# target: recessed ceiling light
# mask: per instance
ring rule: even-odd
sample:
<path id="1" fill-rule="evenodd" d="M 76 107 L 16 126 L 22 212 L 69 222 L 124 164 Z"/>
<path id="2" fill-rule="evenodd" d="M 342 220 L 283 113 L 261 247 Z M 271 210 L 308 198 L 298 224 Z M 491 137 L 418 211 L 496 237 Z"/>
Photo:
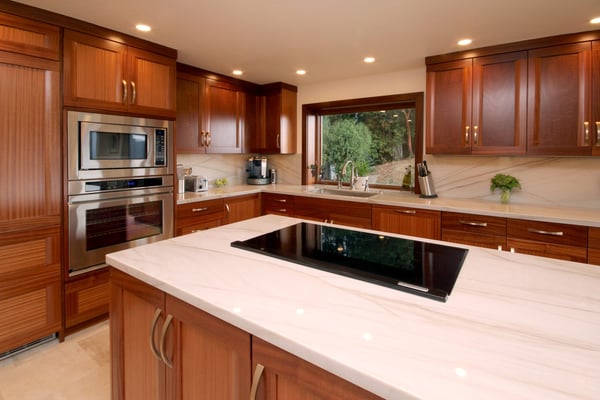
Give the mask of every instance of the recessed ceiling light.
<path id="1" fill-rule="evenodd" d="M 366 63 L 371 63 L 375 62 L 375 58 L 373 57 L 366 57 L 362 60 Z"/>
<path id="2" fill-rule="evenodd" d="M 459 46 L 466 46 L 472 43 L 472 40 L 467 38 L 463 39 L 462 39 L 457 42 Z"/>
<path id="3" fill-rule="evenodd" d="M 299 68 L 296 72 L 297 75 L 304 75 L 306 74 L 306 70 L 300 69 Z"/>
<path id="4" fill-rule="evenodd" d="M 591 18 L 590 23 L 595 24 L 600 24 L 600 17 L 597 17 L 592 19 Z"/>
<path id="5" fill-rule="evenodd" d="M 151 31 L 151 27 L 147 25 L 143 24 L 137 24 L 136 27 L 136 29 L 143 32 L 147 32 Z"/>
<path id="6" fill-rule="evenodd" d="M 233 69 L 232 73 L 237 76 L 239 76 L 243 74 L 243 71 L 238 69 L 234 70 Z"/>

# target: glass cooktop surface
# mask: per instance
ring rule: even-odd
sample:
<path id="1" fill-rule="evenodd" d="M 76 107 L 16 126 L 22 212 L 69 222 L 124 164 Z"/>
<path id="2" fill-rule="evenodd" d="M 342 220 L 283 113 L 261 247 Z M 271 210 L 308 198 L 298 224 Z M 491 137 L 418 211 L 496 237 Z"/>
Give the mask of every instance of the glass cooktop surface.
<path id="1" fill-rule="evenodd" d="M 320 225 L 303 222 L 246 240 L 232 242 L 231 246 L 255 252 L 287 261 L 404 291 L 441 301 L 446 301 L 452 290 L 468 251 L 467 249 L 378 234 L 362 232 L 328 225 Z"/>

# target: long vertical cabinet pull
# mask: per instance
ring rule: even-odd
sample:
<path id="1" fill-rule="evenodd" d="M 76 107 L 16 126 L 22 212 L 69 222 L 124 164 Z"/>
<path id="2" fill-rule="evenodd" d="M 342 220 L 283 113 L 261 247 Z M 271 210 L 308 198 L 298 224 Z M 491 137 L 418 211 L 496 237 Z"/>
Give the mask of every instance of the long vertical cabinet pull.
<path id="1" fill-rule="evenodd" d="M 173 317 L 170 313 L 166 319 L 161 332 L 160 341 L 160 357 L 163 361 L 169 368 L 173 368 L 173 364 L 171 360 L 169 360 L 166 354 L 166 335 L 173 318 Z"/>
<path id="2" fill-rule="evenodd" d="M 476 124 L 473 128 L 473 140 L 475 145 L 479 144 L 478 143 L 478 127 Z"/>
<path id="3" fill-rule="evenodd" d="M 588 121 L 584 121 L 584 143 L 587 144 L 589 143 L 589 123 Z"/>
<path id="4" fill-rule="evenodd" d="M 465 129 L 465 146 L 467 146 L 468 147 L 470 143 L 470 135 L 469 131 L 470 127 L 468 126 L 466 126 Z"/>
<path id="5" fill-rule="evenodd" d="M 157 308 L 153 317 L 150 329 L 149 340 L 149 342 L 150 348 L 153 354 L 157 359 L 157 360 L 161 360 L 162 358 L 156 345 L 154 341 L 154 335 L 156 328 L 157 323 L 163 311 L 159 308 Z"/>
<path id="6" fill-rule="evenodd" d="M 252 383 L 250 395 L 250 400 L 256 400 L 256 396 L 259 384 L 264 370 L 264 366 L 258 363 L 257 364 L 254 373 Z"/>
<path id="7" fill-rule="evenodd" d="M 132 95 L 131 104 L 135 104 L 136 100 L 137 90 L 136 91 L 136 86 L 135 82 L 131 81 L 132 91 Z"/>
<path id="8" fill-rule="evenodd" d="M 600 121 L 596 121 L 596 146 L 600 146 Z"/>
<path id="9" fill-rule="evenodd" d="M 127 102 L 128 92 L 127 86 L 128 88 L 127 82 L 126 80 L 122 80 L 123 90 L 122 102 L 125 103 Z"/>

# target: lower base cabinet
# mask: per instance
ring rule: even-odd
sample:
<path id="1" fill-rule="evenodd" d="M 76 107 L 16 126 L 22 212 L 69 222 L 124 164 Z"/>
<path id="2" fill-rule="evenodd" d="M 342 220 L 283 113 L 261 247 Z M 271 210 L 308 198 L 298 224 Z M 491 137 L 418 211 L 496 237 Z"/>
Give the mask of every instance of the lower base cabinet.
<path id="1" fill-rule="evenodd" d="M 254 336 L 252 344 L 252 356 L 254 367 L 253 392 L 257 395 L 251 396 L 251 400 L 381 400 L 382 398 L 371 393 L 316 366 L 278 348 Z"/>
<path id="2" fill-rule="evenodd" d="M 241 399 L 248 400 L 360 400 L 382 399 L 367 391 L 272 345 L 118 270 L 110 268 L 111 304 L 110 320 L 112 400 L 149 400 L 160 399 L 193 400 L 204 399 L 233 400 Z M 261 365 L 264 369 L 252 376 L 252 366 Z"/>
<path id="3" fill-rule="evenodd" d="M 107 318 L 109 310 L 109 274 L 108 269 L 104 268 L 70 280 L 65 283 L 65 326 L 67 333 L 78 329 L 96 321 Z"/>

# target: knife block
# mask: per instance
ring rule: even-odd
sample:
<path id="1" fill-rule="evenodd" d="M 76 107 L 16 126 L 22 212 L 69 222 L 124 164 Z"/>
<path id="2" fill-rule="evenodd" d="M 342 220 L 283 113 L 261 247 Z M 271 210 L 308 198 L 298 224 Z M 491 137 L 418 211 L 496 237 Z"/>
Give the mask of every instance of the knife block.
<path id="1" fill-rule="evenodd" d="M 435 191 L 435 190 L 432 178 L 431 173 L 429 173 L 425 176 L 419 176 L 418 178 L 421 191 L 420 198 L 437 198 L 438 196 Z"/>

